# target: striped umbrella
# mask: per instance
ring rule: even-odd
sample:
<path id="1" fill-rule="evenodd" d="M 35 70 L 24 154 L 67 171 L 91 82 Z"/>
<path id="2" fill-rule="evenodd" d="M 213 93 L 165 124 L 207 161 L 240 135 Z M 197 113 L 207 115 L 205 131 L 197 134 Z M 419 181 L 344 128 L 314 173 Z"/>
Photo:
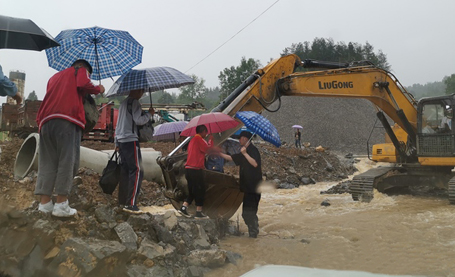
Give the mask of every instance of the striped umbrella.
<path id="1" fill-rule="evenodd" d="M 63 70 L 71 66 L 73 62 L 79 59 L 87 60 L 93 67 L 92 79 L 99 80 L 120 75 L 126 72 L 141 62 L 143 48 L 128 32 L 124 31 L 107 29 L 95 26 L 90 28 L 65 30 L 59 33 L 55 39 L 61 46 L 48 49 L 46 51 L 49 66 L 59 71 Z"/>

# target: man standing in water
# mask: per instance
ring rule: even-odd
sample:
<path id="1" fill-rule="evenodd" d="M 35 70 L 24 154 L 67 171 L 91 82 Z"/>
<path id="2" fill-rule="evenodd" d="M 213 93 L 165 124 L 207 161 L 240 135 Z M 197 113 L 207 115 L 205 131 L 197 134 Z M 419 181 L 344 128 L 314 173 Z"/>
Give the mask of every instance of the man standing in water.
<path id="1" fill-rule="evenodd" d="M 230 155 L 220 153 L 221 157 L 229 161 L 234 161 L 235 164 L 240 166 L 240 190 L 244 193 L 243 202 L 243 207 L 242 216 L 248 228 L 249 233 L 249 237 L 257 238 L 259 231 L 258 217 L 257 216 L 258 207 L 261 196 L 257 191 L 259 185 L 262 180 L 261 159 L 259 151 L 250 141 L 252 134 L 246 131 L 242 131 L 239 138 L 239 142 L 242 147 L 240 151 L 241 153 Z"/>

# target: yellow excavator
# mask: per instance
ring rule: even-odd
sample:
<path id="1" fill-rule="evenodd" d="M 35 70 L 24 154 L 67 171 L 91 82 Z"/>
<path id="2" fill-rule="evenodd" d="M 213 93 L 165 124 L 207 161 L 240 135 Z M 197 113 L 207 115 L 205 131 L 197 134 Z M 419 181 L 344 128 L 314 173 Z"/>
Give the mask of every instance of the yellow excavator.
<path id="1" fill-rule="evenodd" d="M 449 202 L 455 205 L 455 174 L 451 172 L 455 165 L 455 134 L 452 122 L 455 95 L 425 98 L 417 102 L 392 73 L 377 67 L 367 61 L 352 63 L 323 62 L 312 60 L 301 60 L 297 55 L 287 55 L 272 61 L 265 67 L 258 70 L 247 79 L 211 112 L 224 112 L 234 117 L 237 111 L 254 111 L 260 113 L 274 103 L 281 100 L 282 96 L 326 97 L 360 98 L 370 100 L 377 109 L 377 115 L 386 132 L 386 143 L 374 145 L 372 151 L 372 161 L 391 163 L 389 167 L 377 167 L 358 175 L 353 178 L 350 188 L 353 200 L 368 202 L 372 200 L 374 188 L 382 191 L 399 186 L 429 185 L 448 189 Z M 239 207 L 243 196 L 239 190 L 237 181 L 233 176 L 212 171 L 205 171 L 205 179 L 207 184 L 206 199 L 204 209 L 209 216 L 231 217 Z M 187 194 L 186 181 L 184 175 L 184 164 L 186 160 L 186 153 L 179 150 L 192 138 L 188 138 L 167 156 L 158 158 L 158 163 L 161 167 L 166 184 L 166 195 L 177 209 Z M 220 134 L 216 142 L 221 143 L 232 135 L 237 129 L 232 129 Z M 297 72 L 297 68 L 311 68 L 317 71 Z M 395 122 L 392 127 L 389 118 Z"/>

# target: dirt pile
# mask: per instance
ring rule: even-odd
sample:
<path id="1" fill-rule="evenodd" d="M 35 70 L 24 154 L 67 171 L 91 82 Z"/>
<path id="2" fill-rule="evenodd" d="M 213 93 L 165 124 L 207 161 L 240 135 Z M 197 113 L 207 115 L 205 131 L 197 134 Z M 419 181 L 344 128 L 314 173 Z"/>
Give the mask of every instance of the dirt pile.
<path id="1" fill-rule="evenodd" d="M 367 142 L 373 127 L 376 120 L 376 110 L 371 102 L 361 99 L 325 98 L 299 97 L 282 97 L 281 108 L 276 112 L 272 113 L 264 111 L 263 115 L 266 116 L 277 129 L 283 142 L 285 142 L 289 145 L 294 145 L 294 130 L 290 127 L 296 124 L 303 126 L 302 135 L 302 142 L 308 142 L 314 147 L 321 145 L 326 148 L 344 155 L 349 153 L 358 154 L 367 154 Z M 384 142 L 384 132 L 382 128 L 375 128 L 371 136 L 370 145 Z M 279 104 L 273 104 L 270 109 L 273 110 L 277 108 Z M 379 122 L 375 125 L 380 126 Z M 390 124 L 394 123 L 389 120 Z"/>
<path id="2" fill-rule="evenodd" d="M 332 181 L 345 179 L 355 171 L 354 163 L 353 159 L 344 159 L 339 157 L 328 150 L 318 151 L 313 147 L 308 147 L 301 149 L 297 149 L 293 147 L 285 147 L 277 148 L 264 143 L 259 148 L 261 153 L 263 173 L 267 180 L 273 181 L 277 184 L 279 188 L 291 188 L 311 184 L 322 181 Z"/>

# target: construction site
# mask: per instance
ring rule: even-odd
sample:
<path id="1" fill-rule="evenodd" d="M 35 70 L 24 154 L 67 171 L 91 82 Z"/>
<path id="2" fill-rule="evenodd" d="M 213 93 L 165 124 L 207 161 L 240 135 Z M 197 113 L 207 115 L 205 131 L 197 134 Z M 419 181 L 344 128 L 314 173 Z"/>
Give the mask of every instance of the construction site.
<path id="1" fill-rule="evenodd" d="M 241 219 L 242 194 L 238 184 L 239 168 L 226 162 L 223 173 L 204 170 L 206 186 L 204 210 L 210 218 L 197 220 L 180 216 L 177 211 L 185 199 L 186 187 L 184 166 L 187 156 L 183 147 L 190 137 L 177 146 L 176 142 L 142 142 L 144 174 L 139 204 L 145 213 L 140 215 L 126 214 L 119 208 L 116 191 L 111 195 L 103 193 L 98 183 L 101 173 L 115 146 L 109 139 L 83 139 L 81 146 L 80 169 L 74 180 L 69 202 L 79 211 L 75 218 L 67 220 L 57 219 L 37 211 L 38 202 L 33 193 L 36 183 L 39 136 L 32 134 L 25 139 L 17 135 L 2 145 L 1 165 L 2 191 L 2 211 L 0 215 L 0 231 L 3 241 L 0 251 L 0 267 L 6 274 L 14 276 L 116 276 L 239 276 L 258 265 L 277 264 L 341 270 L 352 270 L 376 273 L 445 276 L 454 271 L 453 265 L 447 261 L 453 255 L 450 216 L 454 200 L 455 186 L 449 140 L 453 140 L 451 128 L 437 124 L 453 104 L 453 96 L 430 98 L 417 102 L 391 73 L 370 65 L 353 65 L 300 60 L 296 55 L 288 55 L 275 60 L 251 76 L 212 111 L 235 116 L 237 111 L 255 111 L 264 114 L 277 128 L 281 138 L 281 147 L 275 147 L 257 136 L 252 142 L 259 148 L 262 167 L 261 202 L 259 208 L 259 236 L 253 240 L 246 235 L 247 227 Z M 215 141 L 238 149 L 231 137 L 237 129 L 231 129 L 215 135 Z M 293 124 L 302 124 L 302 148 L 294 147 Z M 295 65 L 329 68 L 314 72 L 294 72 Z M 344 79 L 352 80 L 352 86 L 329 87 L 320 84 L 342 83 Z M 432 133 L 423 132 L 423 122 L 431 122 Z M 427 258 L 433 251 L 441 254 Z"/>

